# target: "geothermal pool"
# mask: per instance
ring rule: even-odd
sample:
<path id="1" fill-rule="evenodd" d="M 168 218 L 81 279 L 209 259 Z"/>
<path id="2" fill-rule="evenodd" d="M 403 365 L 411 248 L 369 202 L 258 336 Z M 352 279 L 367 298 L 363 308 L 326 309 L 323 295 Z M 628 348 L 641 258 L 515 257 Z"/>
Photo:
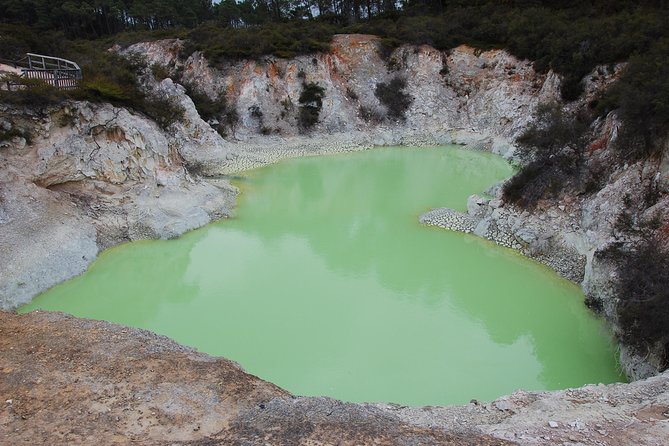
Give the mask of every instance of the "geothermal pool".
<path id="1" fill-rule="evenodd" d="M 325 395 L 348 401 L 393 402 L 410 405 L 441 405 L 493 399 L 518 389 L 545 390 L 624 380 L 616 364 L 613 344 L 602 323 L 586 310 L 580 289 L 543 266 L 476 237 L 419 225 L 418 215 L 440 205 L 464 210 L 466 198 L 513 174 L 510 166 L 498 156 L 448 147 L 424 149 L 390 148 L 325 157 L 295 159 L 246 173 L 236 184 L 242 189 L 237 218 L 209 225 L 175 240 L 130 243 L 105 251 L 85 274 L 49 290 L 20 311 L 39 309 L 58 310 L 82 317 L 107 320 L 160 333 L 205 352 L 236 360 L 249 372 L 300 395 Z"/>

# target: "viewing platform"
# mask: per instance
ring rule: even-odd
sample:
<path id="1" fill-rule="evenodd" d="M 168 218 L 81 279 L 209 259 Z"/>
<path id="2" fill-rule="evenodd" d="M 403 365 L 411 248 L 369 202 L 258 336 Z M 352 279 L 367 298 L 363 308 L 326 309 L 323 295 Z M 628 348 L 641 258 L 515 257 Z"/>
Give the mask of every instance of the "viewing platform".
<path id="1" fill-rule="evenodd" d="M 40 80 L 57 88 L 66 90 L 77 88 L 83 77 L 82 71 L 77 63 L 61 58 L 31 53 L 27 53 L 23 59 L 15 61 L 0 60 L 0 74 L 13 74 L 21 78 Z M 2 83 L 9 89 L 20 87 L 22 84 L 15 79 L 8 78 Z"/>

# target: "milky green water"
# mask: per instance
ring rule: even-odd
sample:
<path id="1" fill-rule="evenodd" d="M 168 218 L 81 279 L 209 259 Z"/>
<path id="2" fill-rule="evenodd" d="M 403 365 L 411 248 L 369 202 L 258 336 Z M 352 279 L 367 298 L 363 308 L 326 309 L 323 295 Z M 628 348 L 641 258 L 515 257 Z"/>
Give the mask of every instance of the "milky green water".
<path id="1" fill-rule="evenodd" d="M 379 149 L 362 153 L 292 160 L 251 172 L 238 183 L 243 190 L 237 217 L 190 233 L 177 240 L 131 243 L 104 252 L 86 274 L 49 290 L 20 311 L 48 309 L 150 329 L 208 353 L 228 357 L 240 363 L 247 371 L 301 395 L 326 395 L 349 401 L 389 401 L 413 405 L 464 403 L 473 398 L 487 400 L 520 389 L 556 389 L 601 382 L 622 381 L 615 362 L 613 348 L 601 322 L 586 310 L 578 287 L 562 279 L 547 268 L 475 237 L 419 225 L 418 215 L 440 205 L 464 209 L 467 197 L 512 174 L 511 168 L 498 156 L 450 148 L 430 149 Z"/>

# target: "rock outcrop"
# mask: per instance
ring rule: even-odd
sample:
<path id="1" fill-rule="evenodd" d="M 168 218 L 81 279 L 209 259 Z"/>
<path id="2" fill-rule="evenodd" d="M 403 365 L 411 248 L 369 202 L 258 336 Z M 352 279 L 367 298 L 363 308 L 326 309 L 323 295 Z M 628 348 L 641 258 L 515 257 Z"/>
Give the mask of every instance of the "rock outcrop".
<path id="1" fill-rule="evenodd" d="M 356 141 L 377 145 L 391 145 L 414 140 L 430 144 L 454 142 L 468 144 L 510 156 L 512 147 L 508 142 L 531 121 L 534 110 L 538 103 L 554 100 L 559 97 L 559 78 L 553 74 L 544 75 L 534 72 L 531 62 L 519 60 L 502 50 L 480 51 L 462 45 L 446 54 L 428 46 L 402 46 L 385 59 L 379 53 L 379 38 L 367 35 L 339 35 L 334 38 L 329 53 L 297 57 L 289 60 L 267 57 L 261 60 L 230 61 L 221 68 L 212 67 L 199 51 L 184 59 L 179 58 L 181 43 L 178 39 L 134 44 L 121 52 L 143 55 L 149 64 L 160 64 L 171 70 L 179 80 L 215 98 L 222 93 L 241 119 L 230 133 L 232 140 L 247 141 L 262 132 L 284 138 L 301 134 L 297 121 L 298 101 L 304 83 L 313 82 L 326 89 L 319 122 L 311 131 L 312 135 L 356 134 Z M 374 93 L 377 85 L 397 76 L 407 81 L 406 92 L 414 99 L 405 114 L 406 121 L 389 120 L 386 116 L 386 109 Z"/>
<path id="2" fill-rule="evenodd" d="M 198 140 L 181 132 L 198 130 L 197 126 L 185 121 L 171 134 L 164 132 L 150 119 L 110 105 L 95 105 L 83 102 L 71 102 L 64 107 L 36 111 L 4 107 L 0 112 L 5 121 L 18 128 L 29 129 L 32 134 L 31 145 L 18 136 L 0 151 L 0 247 L 3 253 L 2 273 L 0 277 L 0 309 L 14 308 L 29 301 L 37 293 L 84 271 L 100 250 L 125 241 L 152 238 L 171 238 L 216 219 L 231 215 L 237 191 L 225 184 L 215 186 L 189 174 L 179 151 L 195 150 L 193 146 L 210 144 L 206 138 Z M 208 128 L 195 114 L 193 120 Z"/>

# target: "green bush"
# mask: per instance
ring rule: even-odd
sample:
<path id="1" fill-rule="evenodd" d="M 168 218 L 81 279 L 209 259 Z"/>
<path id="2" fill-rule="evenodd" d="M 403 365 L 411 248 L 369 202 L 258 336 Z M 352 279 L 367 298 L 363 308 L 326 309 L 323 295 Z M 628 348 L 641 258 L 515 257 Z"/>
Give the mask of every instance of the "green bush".
<path id="1" fill-rule="evenodd" d="M 558 104 L 542 104 L 538 107 L 536 119 L 516 140 L 519 148 L 519 156 L 526 164 L 503 186 L 503 196 L 506 201 L 525 207 L 534 207 L 540 199 L 555 198 L 565 191 L 568 186 L 581 186 L 588 187 L 591 182 L 596 179 L 594 175 L 587 175 L 587 168 L 583 159 L 583 149 L 587 140 L 587 131 L 591 120 L 586 114 L 578 114 L 574 117 L 565 114 Z"/>
<path id="2" fill-rule="evenodd" d="M 165 66 L 155 63 L 151 65 L 151 72 L 154 77 L 157 81 L 161 81 L 165 79 L 170 77 L 170 75 L 169 70 Z"/>
<path id="3" fill-rule="evenodd" d="M 206 121 L 210 121 L 214 120 L 219 122 L 214 127 L 221 136 L 227 137 L 229 131 L 233 129 L 239 120 L 239 116 L 236 109 L 228 104 L 226 97 L 224 93 L 219 93 L 215 99 L 211 99 L 207 94 L 200 91 L 191 84 L 184 84 L 186 92 L 193 102 L 201 118 Z M 259 118 L 262 118 L 262 113 L 258 106 L 257 110 L 250 110 L 253 116 L 254 111 L 260 114 Z"/>
<path id="4" fill-rule="evenodd" d="M 384 116 L 382 112 L 380 111 L 364 105 L 360 105 L 358 110 L 361 118 L 366 122 L 376 124 L 383 122 Z"/>
<path id="5" fill-rule="evenodd" d="M 21 78 L 17 76 L 9 76 L 4 78 L 23 87 L 13 91 L 0 91 L 0 102 L 14 105 L 40 108 L 59 104 L 66 100 L 83 100 L 93 102 L 108 102 L 114 105 L 127 107 L 143 113 L 156 121 L 161 127 L 166 128 L 174 122 L 183 117 L 184 110 L 177 104 L 170 100 L 146 95 L 139 85 L 138 76 L 146 66 L 142 58 L 125 59 L 112 53 L 101 51 L 90 43 L 78 42 L 84 75 L 84 80 L 76 90 L 60 90 L 42 81 Z"/>
<path id="6" fill-rule="evenodd" d="M 669 273 L 669 250 L 666 246 L 666 241 L 654 239 L 647 239 L 630 252 L 623 256 L 619 266 L 617 289 L 619 300 L 617 311 L 619 323 L 621 329 L 620 336 L 622 341 L 635 347 L 642 354 L 652 351 L 660 351 L 662 355 L 662 363 L 664 368 L 669 367 Z"/>
<path id="7" fill-rule="evenodd" d="M 97 76 L 95 77 L 85 78 L 80 86 L 79 91 L 75 92 L 74 96 L 93 101 L 93 102 L 108 101 L 114 103 L 125 103 L 131 100 L 132 89 L 126 87 L 107 76 Z"/>
<path id="8" fill-rule="evenodd" d="M 656 155 L 661 147 L 656 142 L 666 135 L 669 79 L 666 61 L 669 56 L 669 29 L 666 25 L 669 4 L 657 1 L 625 2 L 618 0 L 579 2 L 500 1 L 496 0 L 428 2 L 379 3 L 366 9 L 364 2 L 351 5 L 334 2 L 331 6 L 341 13 L 326 11 L 315 19 L 304 5 L 293 8 L 288 5 L 245 1 L 238 3 L 228 0 L 211 7 L 200 2 L 169 2 L 159 16 L 151 15 L 144 4 L 109 9 L 89 8 L 89 2 L 22 2 L 0 0 L 0 58 L 16 59 L 28 51 L 60 56 L 77 61 L 83 67 L 85 79 L 95 80 L 80 96 L 84 99 L 111 102 L 141 110 L 142 94 L 138 95 L 132 63 L 121 61 L 107 50 L 113 44 L 127 45 L 138 41 L 169 37 L 188 37 L 181 58 L 197 50 L 203 51 L 212 65 L 221 67 L 228 59 L 270 56 L 288 57 L 328 50 L 332 37 L 338 33 L 359 33 L 374 34 L 380 37 L 380 52 L 387 58 L 396 47 L 404 43 L 428 44 L 445 51 L 461 44 L 468 44 L 478 49 L 505 48 L 518 57 L 534 61 L 535 69 L 542 72 L 552 69 L 563 77 L 561 91 L 564 98 L 570 100 L 579 96 L 583 87 L 582 78 L 598 65 L 608 65 L 632 59 L 618 87 L 599 102 L 609 108 L 619 108 L 624 123 L 620 130 L 619 150 L 624 160 Z M 98 40 L 69 40 L 66 36 L 90 36 L 106 35 Z M 391 119 L 402 119 L 399 107 L 390 113 Z M 62 18 L 73 19 L 72 13 L 78 18 L 67 24 Z M 309 121 L 311 112 L 305 111 L 305 119 Z M 124 19 L 117 15 L 126 10 Z"/>
<path id="9" fill-rule="evenodd" d="M 300 105 L 298 111 L 298 122 L 301 129 L 306 130 L 314 126 L 318 121 L 321 109 L 322 109 L 322 101 L 325 96 L 325 89 L 317 84 L 312 82 L 302 84 L 302 90 L 298 100 Z"/>
<path id="10" fill-rule="evenodd" d="M 186 89 L 186 92 L 193 102 L 201 118 L 206 121 L 214 119 L 219 120 L 225 115 L 228 110 L 227 100 L 223 93 L 219 94 L 216 99 L 211 99 L 206 93 L 202 92 L 192 85 L 190 84 L 183 84 Z"/>
<path id="11" fill-rule="evenodd" d="M 508 202 L 513 203 L 525 208 L 533 208 L 539 200 L 558 197 L 574 180 L 575 174 L 581 167 L 576 158 L 562 153 L 551 158 L 532 161 L 526 165 L 503 185 L 503 199 Z"/>
<path id="12" fill-rule="evenodd" d="M 141 111 L 151 118 L 162 128 L 166 130 L 171 125 L 183 119 L 185 110 L 177 103 L 171 99 L 160 97 L 146 97 L 143 102 L 143 106 Z"/>
<path id="13" fill-rule="evenodd" d="M 208 60 L 215 66 L 222 66 L 227 59 L 258 58 L 269 55 L 285 58 L 290 58 L 303 54 L 328 51 L 333 36 L 335 32 L 335 27 L 327 22 L 314 20 L 310 21 L 297 20 L 283 23 L 271 23 L 245 28 L 235 28 L 223 27 L 212 24 L 207 24 L 193 30 L 187 37 L 193 42 L 188 51 L 198 50 L 203 51 Z"/>
<path id="14" fill-rule="evenodd" d="M 14 127 L 8 130 L 0 130 L 0 142 L 9 141 L 16 137 L 24 138 L 29 145 L 32 139 L 29 132 Z"/>
<path id="15" fill-rule="evenodd" d="M 623 123 L 615 146 L 623 160 L 633 161 L 661 154 L 663 139 L 669 132 L 669 54 L 669 39 L 664 39 L 654 44 L 649 52 L 632 57 L 620 80 L 607 93 L 599 110 L 618 106 L 618 112 Z"/>
<path id="16" fill-rule="evenodd" d="M 375 90 L 375 95 L 386 108 L 388 118 L 396 120 L 404 120 L 406 111 L 413 101 L 413 98 L 404 91 L 406 87 L 406 80 L 398 76 L 396 76 L 387 83 L 377 83 Z"/>
<path id="17" fill-rule="evenodd" d="M 67 99 L 67 93 L 52 86 L 40 80 L 32 79 L 27 79 L 14 75 L 3 76 L 1 82 L 9 82 L 18 86 L 13 90 L 0 90 L 0 103 L 37 108 L 58 104 Z"/>
<path id="18" fill-rule="evenodd" d="M 565 114 L 559 104 L 553 103 L 544 103 L 537 107 L 536 117 L 532 124 L 517 138 L 516 142 L 520 148 L 519 155 L 526 160 L 545 160 L 558 153 L 563 149 L 568 148 L 575 152 L 580 154 L 586 141 L 586 133 L 591 121 L 589 117 L 584 114 L 579 114 L 572 116 Z"/>

